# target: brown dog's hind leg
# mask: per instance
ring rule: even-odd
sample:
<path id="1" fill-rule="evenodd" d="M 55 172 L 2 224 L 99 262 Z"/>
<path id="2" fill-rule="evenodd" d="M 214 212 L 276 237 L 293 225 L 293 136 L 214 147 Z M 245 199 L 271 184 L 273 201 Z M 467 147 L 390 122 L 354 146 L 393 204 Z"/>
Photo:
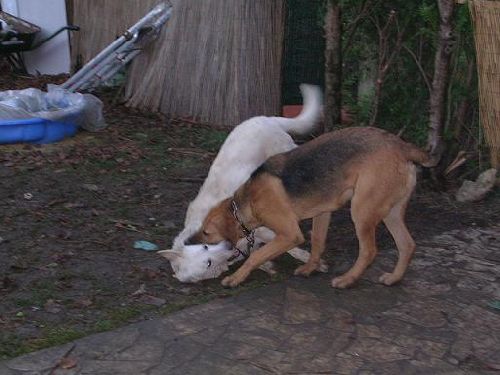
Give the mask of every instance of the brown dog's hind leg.
<path id="1" fill-rule="evenodd" d="M 313 218 L 313 227 L 311 239 L 312 246 L 311 249 L 311 254 L 306 264 L 298 267 L 294 272 L 295 275 L 309 276 L 312 272 L 318 268 L 320 261 L 321 256 L 325 249 L 325 243 L 327 235 L 331 217 L 331 212 L 326 212 L 328 213 L 323 213 Z"/>
<path id="2" fill-rule="evenodd" d="M 388 215 L 383 219 L 384 223 L 394 239 L 398 250 L 398 261 L 392 273 L 384 273 L 379 279 L 380 282 L 389 286 L 401 280 L 413 255 L 415 248 L 415 243 L 408 230 L 404 222 L 404 214 L 406 202 L 403 205 L 399 204 L 391 209 Z"/>
<path id="3" fill-rule="evenodd" d="M 359 244 L 358 258 L 352 268 L 342 275 L 334 278 L 331 283 L 332 287 L 339 288 L 345 288 L 351 286 L 362 274 L 375 258 L 377 251 L 375 236 L 376 227 L 385 216 L 390 207 L 385 201 L 385 194 L 381 191 L 377 191 L 369 188 L 364 190 L 362 184 L 355 193 L 351 203 L 351 216 L 355 226 L 355 229 Z"/>

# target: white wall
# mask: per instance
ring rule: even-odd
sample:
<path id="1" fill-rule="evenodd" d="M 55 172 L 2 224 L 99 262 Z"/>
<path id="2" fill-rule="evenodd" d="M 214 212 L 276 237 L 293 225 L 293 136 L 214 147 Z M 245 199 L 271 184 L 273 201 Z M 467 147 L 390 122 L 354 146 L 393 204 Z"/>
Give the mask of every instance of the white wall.
<path id="1" fill-rule="evenodd" d="M 65 0 L 0 0 L 3 10 L 14 15 L 39 26 L 43 30 L 37 36 L 37 41 L 50 35 L 61 27 L 67 25 L 67 20 L 65 4 Z M 70 59 L 69 40 L 67 32 L 63 32 L 50 41 L 44 44 L 36 50 L 24 53 L 25 62 L 29 73 L 35 74 L 39 72 L 43 74 L 50 74 L 69 73 L 70 69 Z"/>

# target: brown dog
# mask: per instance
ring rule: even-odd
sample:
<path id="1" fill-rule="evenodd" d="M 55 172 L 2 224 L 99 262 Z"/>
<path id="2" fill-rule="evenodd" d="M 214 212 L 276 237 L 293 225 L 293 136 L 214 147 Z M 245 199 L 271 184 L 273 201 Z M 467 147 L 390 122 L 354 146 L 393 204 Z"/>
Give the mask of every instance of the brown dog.
<path id="1" fill-rule="evenodd" d="M 416 171 L 414 162 L 430 167 L 432 163 L 427 153 L 389 133 L 376 128 L 356 127 L 325 134 L 291 151 L 274 156 L 267 160 L 235 194 L 233 198 L 224 201 L 211 210 L 204 222 L 202 231 L 194 236 L 190 242 L 217 243 L 225 239 L 235 244 L 253 228 L 265 226 L 276 233 L 275 239 L 253 252 L 243 265 L 233 274 L 223 279 L 222 284 L 233 287 L 241 283 L 258 266 L 299 245 L 305 240 L 299 226 L 300 219 L 313 218 L 312 245 L 311 255 L 308 262 L 296 269 L 295 274 L 307 276 L 317 268 L 320 257 L 324 250 L 331 213 L 351 199 L 351 213 L 359 243 L 359 254 L 354 266 L 346 273 L 332 280 L 332 287 L 345 288 L 354 283 L 371 263 L 376 255 L 375 230 L 380 221 L 384 222 L 395 241 L 399 254 L 398 261 L 392 273 L 385 273 L 379 278 L 382 283 L 391 285 L 401 280 L 414 252 L 415 244 L 404 222 L 404 216 L 408 201 L 416 183 Z"/>

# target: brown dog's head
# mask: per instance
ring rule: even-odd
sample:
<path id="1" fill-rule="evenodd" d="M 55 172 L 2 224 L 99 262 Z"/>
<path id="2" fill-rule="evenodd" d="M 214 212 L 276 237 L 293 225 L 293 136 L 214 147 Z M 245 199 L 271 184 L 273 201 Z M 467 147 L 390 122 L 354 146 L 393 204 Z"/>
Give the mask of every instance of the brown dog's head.
<path id="1" fill-rule="evenodd" d="M 212 209 L 204 220 L 201 230 L 188 239 L 187 244 L 205 243 L 206 244 L 216 244 L 227 239 L 235 246 L 239 239 L 244 236 L 238 223 L 232 214 L 230 207 L 230 199 L 227 199 Z"/>

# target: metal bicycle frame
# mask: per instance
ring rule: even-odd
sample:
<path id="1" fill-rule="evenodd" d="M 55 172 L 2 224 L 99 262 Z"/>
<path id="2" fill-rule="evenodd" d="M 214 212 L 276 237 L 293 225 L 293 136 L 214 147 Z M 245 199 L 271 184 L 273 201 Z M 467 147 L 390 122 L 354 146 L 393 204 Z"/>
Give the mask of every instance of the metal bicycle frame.
<path id="1" fill-rule="evenodd" d="M 60 87 L 71 92 L 86 90 L 90 91 L 108 80 L 130 61 L 141 52 L 146 45 L 157 37 L 161 29 L 171 16 L 172 11 L 172 7 L 166 0 L 151 10 L 148 14 L 127 30 L 122 35 L 103 50 L 83 67 Z"/>

